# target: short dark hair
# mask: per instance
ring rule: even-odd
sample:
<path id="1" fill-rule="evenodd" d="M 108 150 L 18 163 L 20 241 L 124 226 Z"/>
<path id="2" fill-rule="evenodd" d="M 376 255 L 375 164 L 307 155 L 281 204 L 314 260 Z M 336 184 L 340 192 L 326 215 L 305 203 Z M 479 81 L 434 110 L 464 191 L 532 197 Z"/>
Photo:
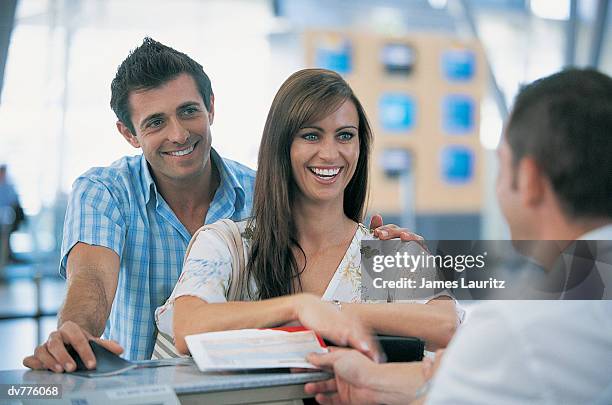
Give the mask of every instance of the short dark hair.
<path id="1" fill-rule="evenodd" d="M 202 66 L 187 55 L 156 41 L 149 37 L 145 37 L 142 44 L 131 52 L 118 68 L 116 75 L 111 84 L 111 98 L 110 105 L 119 120 L 125 124 L 134 135 L 135 131 L 131 118 L 128 99 L 130 92 L 136 90 L 146 90 L 158 87 L 183 73 L 190 74 L 195 81 L 206 108 L 210 111 L 210 103 L 212 92 L 210 80 Z"/>
<path id="2" fill-rule="evenodd" d="M 565 213 L 573 218 L 612 218 L 612 78 L 593 69 L 568 69 L 536 81 L 522 89 L 516 99 L 506 132 L 507 140 L 512 152 L 515 166 L 523 157 L 531 156 L 549 179 Z"/>

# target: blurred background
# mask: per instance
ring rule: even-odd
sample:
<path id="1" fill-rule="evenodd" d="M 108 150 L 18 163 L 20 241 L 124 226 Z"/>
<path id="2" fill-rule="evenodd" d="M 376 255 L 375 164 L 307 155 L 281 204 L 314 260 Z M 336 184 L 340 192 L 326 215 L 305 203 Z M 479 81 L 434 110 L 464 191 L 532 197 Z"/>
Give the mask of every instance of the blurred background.
<path id="1" fill-rule="evenodd" d="M 375 132 L 369 214 L 382 213 L 385 221 L 407 226 L 429 239 L 507 239 L 509 235 L 495 199 L 496 149 L 502 130 L 502 123 L 521 85 L 567 66 L 591 66 L 612 73 L 612 42 L 607 28 L 608 0 L 173 0 L 0 0 L 0 369 L 22 368 L 21 361 L 56 325 L 56 315 L 64 295 L 64 282 L 57 274 L 63 220 L 70 186 L 77 176 L 92 166 L 105 166 L 124 155 L 138 153 L 115 130 L 115 116 L 109 107 L 110 83 L 120 62 L 148 35 L 187 54 L 203 65 L 213 84 L 216 110 L 212 144 L 222 155 L 255 168 L 258 145 L 269 106 L 280 84 L 294 71 L 311 65 L 333 69 L 347 77 L 366 109 Z"/>

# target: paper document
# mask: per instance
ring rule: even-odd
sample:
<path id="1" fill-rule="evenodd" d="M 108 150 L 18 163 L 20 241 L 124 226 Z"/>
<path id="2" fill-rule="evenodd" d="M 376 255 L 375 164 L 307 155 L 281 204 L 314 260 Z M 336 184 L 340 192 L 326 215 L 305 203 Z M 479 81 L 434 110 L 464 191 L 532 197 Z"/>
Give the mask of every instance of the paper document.
<path id="1" fill-rule="evenodd" d="M 186 343 L 198 367 L 202 371 L 240 370 L 251 369 L 276 368 L 315 368 L 305 360 L 306 355 L 313 352 L 326 354 L 327 350 L 314 332 L 309 330 L 303 330 L 290 332 L 282 330 L 268 329 L 244 329 L 230 331 L 203 333 L 186 337 Z"/>

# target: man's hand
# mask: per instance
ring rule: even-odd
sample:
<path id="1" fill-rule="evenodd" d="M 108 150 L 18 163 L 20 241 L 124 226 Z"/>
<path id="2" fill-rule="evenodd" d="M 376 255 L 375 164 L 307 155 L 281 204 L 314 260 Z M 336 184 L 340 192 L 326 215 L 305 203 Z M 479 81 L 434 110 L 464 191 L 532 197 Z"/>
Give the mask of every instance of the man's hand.
<path id="1" fill-rule="evenodd" d="M 381 215 L 376 214 L 372 216 L 370 223 L 370 230 L 373 232 L 374 236 L 381 240 L 388 240 L 396 238 L 400 238 L 401 240 L 406 242 L 411 241 L 416 241 L 420 243 L 424 241 L 423 237 L 417 234 L 411 232 L 407 229 L 401 228 L 394 224 L 384 225 L 383 220 Z"/>
<path id="2" fill-rule="evenodd" d="M 377 374 L 379 365 L 375 363 L 357 351 L 344 349 L 337 349 L 323 355 L 311 353 L 306 359 L 315 366 L 334 373 L 334 378 L 324 381 L 308 383 L 305 386 L 305 393 L 314 395 L 317 402 L 324 405 L 330 404 L 335 405 L 351 404 L 360 405 L 379 404 L 379 392 L 371 386 L 371 382 Z"/>
<path id="3" fill-rule="evenodd" d="M 112 250 L 104 247 L 90 245 L 79 242 L 73 247 L 68 256 L 67 263 L 67 293 L 65 302 L 59 315 L 59 321 L 60 327 L 49 335 L 48 341 L 37 347 L 33 355 L 25 358 L 23 362 L 24 366 L 34 369 L 48 369 L 58 372 L 70 372 L 76 370 L 76 364 L 66 349 L 66 345 L 70 344 L 89 369 L 95 368 L 97 362 L 87 340 L 95 340 L 115 354 L 124 352 L 117 342 L 99 339 L 93 336 L 102 334 L 107 319 L 109 315 L 117 286 L 119 267 L 119 256 Z"/>
<path id="4" fill-rule="evenodd" d="M 368 359 L 362 354 L 353 350 L 333 349 L 329 354 L 310 354 L 306 359 L 313 365 L 327 371 L 334 373 L 334 378 L 324 381 L 305 384 L 305 393 L 314 394 L 317 401 L 322 404 L 342 405 L 347 404 L 407 404 L 414 400 L 416 389 L 424 383 L 422 367 L 422 362 L 377 364 Z"/>
<path id="5" fill-rule="evenodd" d="M 88 332 L 73 322 L 67 320 L 58 330 L 51 333 L 47 341 L 36 348 L 34 355 L 26 357 L 23 361 L 23 365 L 32 369 L 48 369 L 60 373 L 65 371 L 71 372 L 76 370 L 76 364 L 74 360 L 68 353 L 65 345 L 69 344 L 73 347 L 88 369 L 94 369 L 96 366 L 96 360 L 88 341 L 92 339 L 112 352 L 116 354 L 121 354 L 124 350 L 117 342 L 110 340 L 105 340 L 94 337 Z"/>
<path id="6" fill-rule="evenodd" d="M 437 372 L 440 366 L 444 352 L 444 348 L 436 351 L 435 355 L 435 359 L 433 361 L 429 358 L 423 359 L 422 369 L 423 377 L 428 382 Z"/>
<path id="7" fill-rule="evenodd" d="M 314 331 L 324 338 L 329 340 L 338 345 L 352 347 L 377 362 L 380 358 L 380 353 L 378 345 L 373 338 L 368 328 L 363 325 L 359 320 L 341 311 L 332 303 L 321 301 L 320 298 L 309 294 L 301 294 L 295 298 L 299 301 L 296 306 L 296 318 L 301 325 Z"/>

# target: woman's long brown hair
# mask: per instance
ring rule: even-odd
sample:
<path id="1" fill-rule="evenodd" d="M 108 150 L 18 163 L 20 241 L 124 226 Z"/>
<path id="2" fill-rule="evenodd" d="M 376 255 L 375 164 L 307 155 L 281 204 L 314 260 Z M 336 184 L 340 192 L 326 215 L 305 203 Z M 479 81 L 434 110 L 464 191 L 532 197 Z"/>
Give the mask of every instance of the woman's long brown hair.
<path id="1" fill-rule="evenodd" d="M 249 290 L 248 295 L 253 299 L 266 299 L 294 293 L 294 280 L 299 281 L 300 273 L 291 247 L 301 248 L 296 239 L 296 232 L 292 209 L 292 201 L 296 186 L 293 178 L 290 151 L 294 136 L 304 125 L 323 119 L 335 111 L 347 100 L 352 101 L 357 109 L 359 120 L 359 156 L 355 172 L 344 192 L 344 211 L 347 217 L 359 223 L 363 218 L 368 190 L 368 174 L 369 154 L 372 135 L 368 121 L 362 106 L 345 80 L 335 72 L 322 69 L 304 69 L 293 74 L 282 85 L 274 99 L 267 118 L 259 150 L 257 175 L 255 185 L 252 222 L 248 227 L 253 229 L 252 242 L 246 273 L 241 281 L 241 285 L 251 285 L 246 280 L 254 279 L 258 294 L 254 298 Z"/>

